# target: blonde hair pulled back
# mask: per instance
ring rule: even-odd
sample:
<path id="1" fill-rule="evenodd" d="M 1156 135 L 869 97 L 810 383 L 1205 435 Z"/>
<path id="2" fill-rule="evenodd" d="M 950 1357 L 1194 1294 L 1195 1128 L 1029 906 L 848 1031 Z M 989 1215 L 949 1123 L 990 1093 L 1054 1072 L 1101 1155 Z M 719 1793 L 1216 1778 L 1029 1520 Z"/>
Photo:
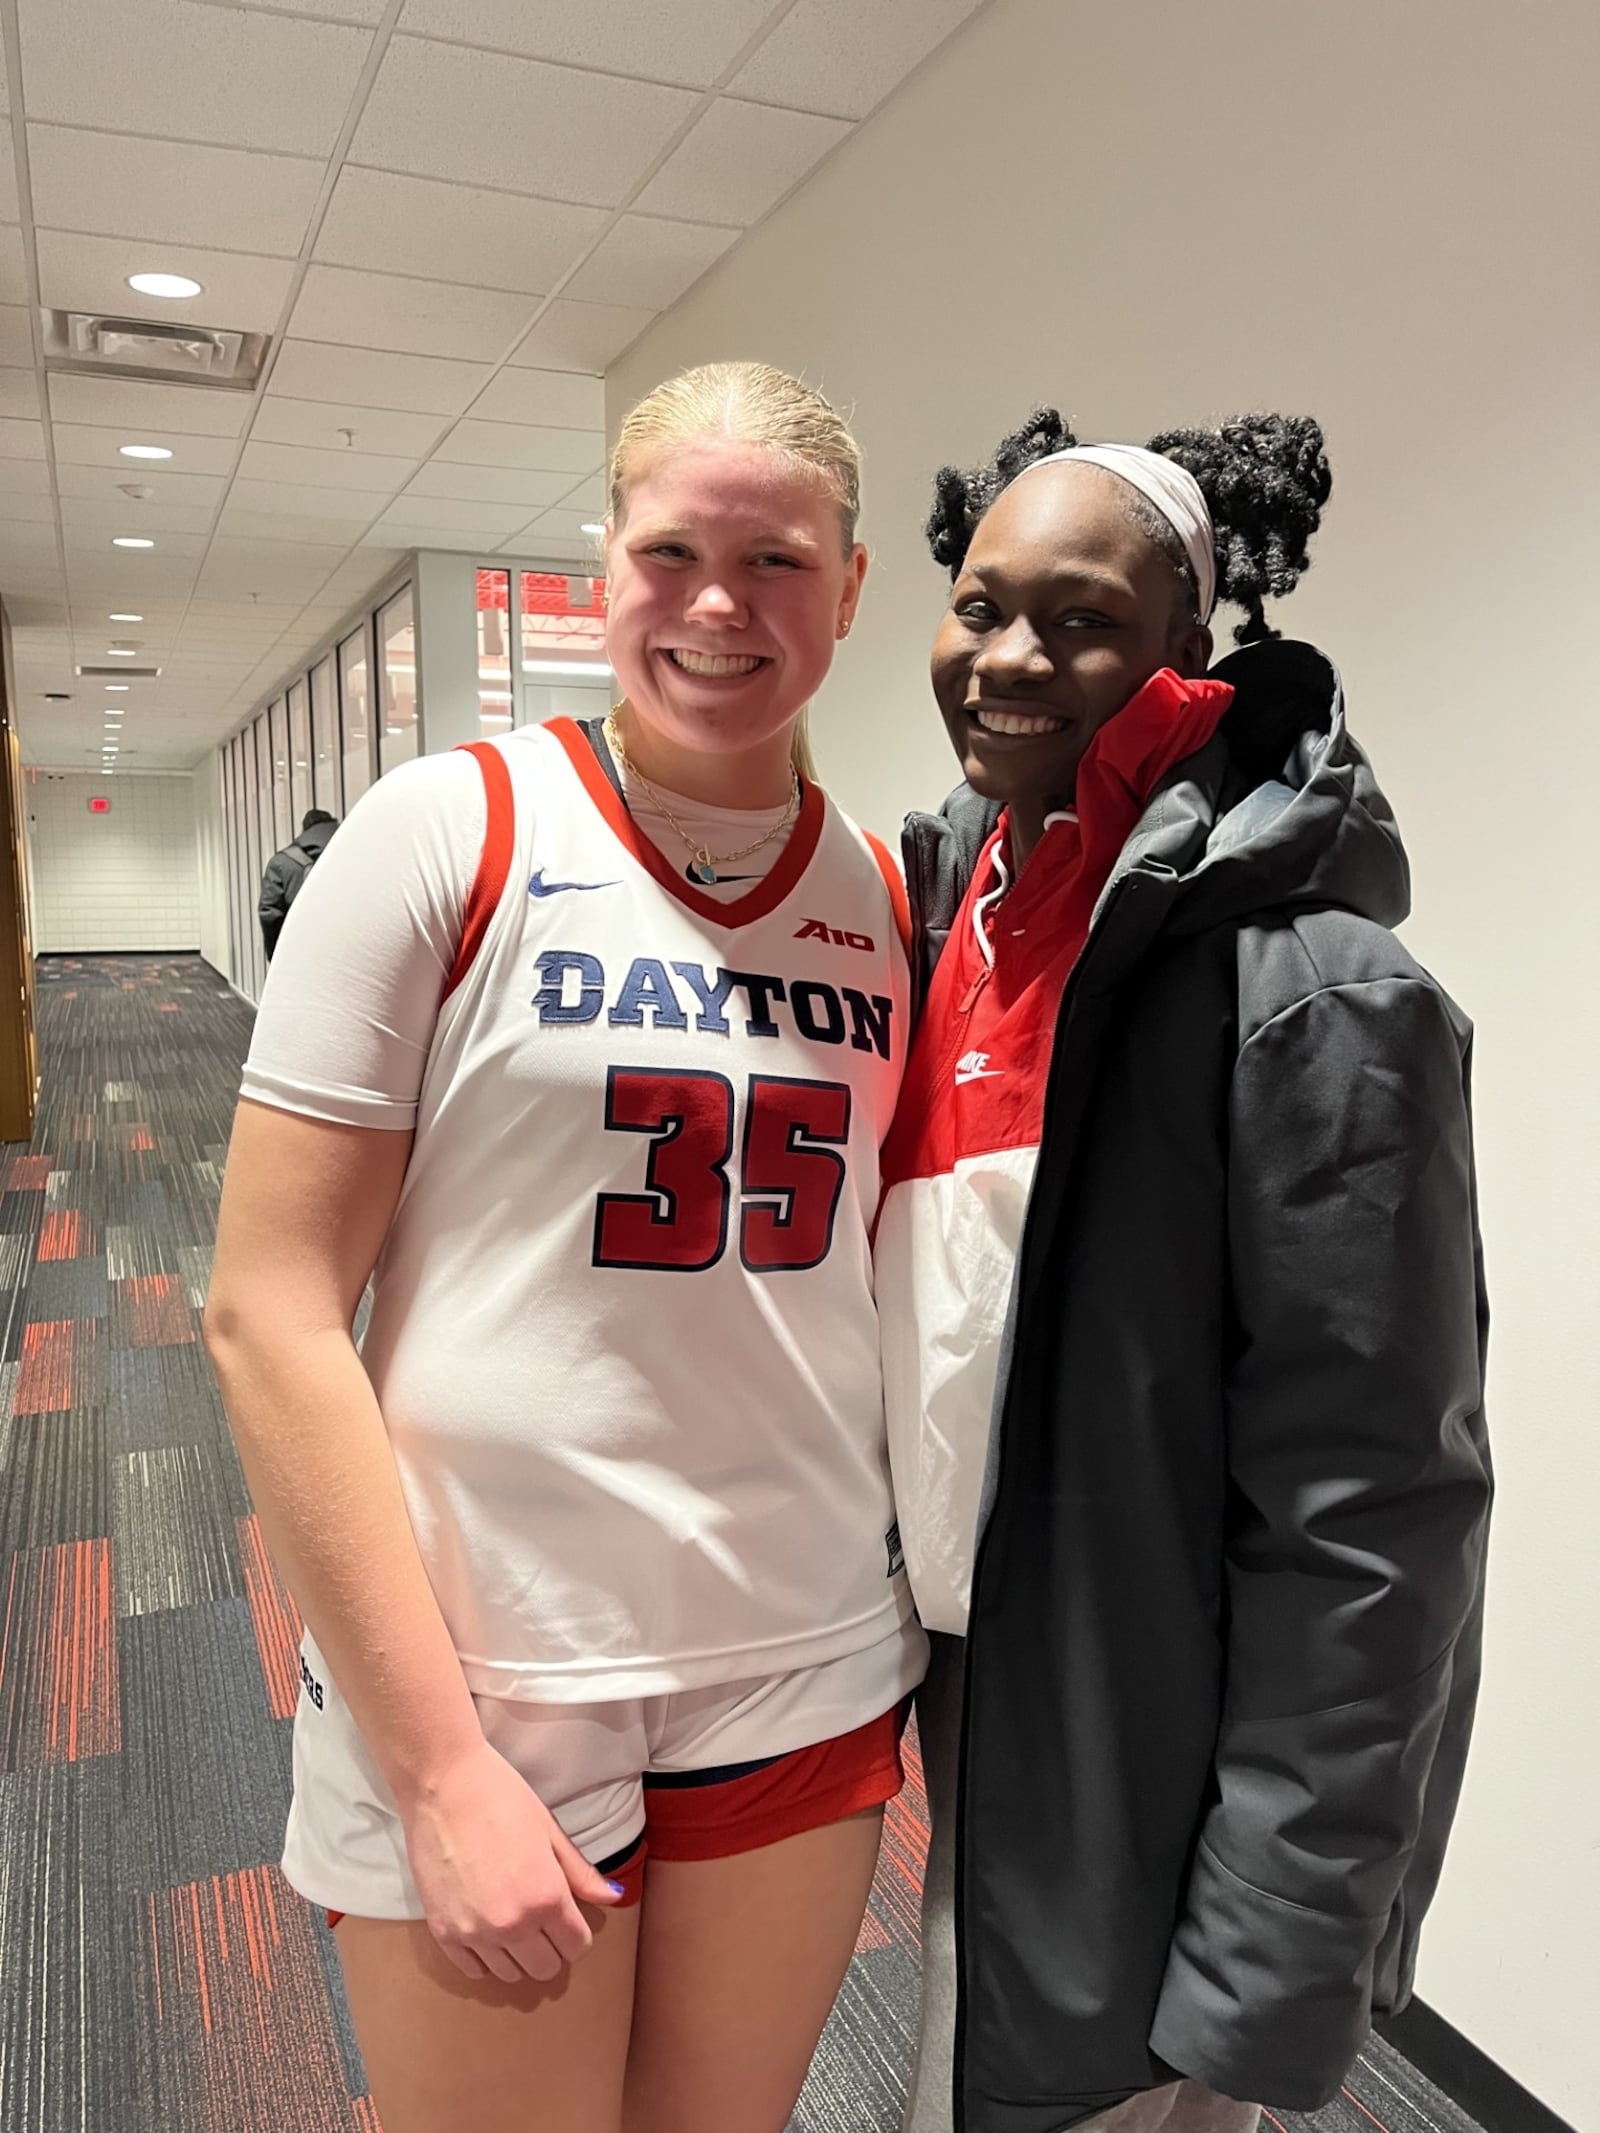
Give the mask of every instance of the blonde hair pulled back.
<path id="1" fill-rule="evenodd" d="M 842 547 L 847 557 L 854 546 L 860 506 L 860 450 L 842 417 L 818 391 L 777 368 L 756 361 L 701 365 L 667 380 L 646 395 L 624 419 L 609 466 L 609 505 L 614 528 L 626 517 L 628 482 L 645 460 L 664 450 L 708 435 L 763 446 L 819 478 L 840 508 Z M 794 729 L 792 756 L 797 770 L 809 780 L 815 777 L 804 709 Z"/>

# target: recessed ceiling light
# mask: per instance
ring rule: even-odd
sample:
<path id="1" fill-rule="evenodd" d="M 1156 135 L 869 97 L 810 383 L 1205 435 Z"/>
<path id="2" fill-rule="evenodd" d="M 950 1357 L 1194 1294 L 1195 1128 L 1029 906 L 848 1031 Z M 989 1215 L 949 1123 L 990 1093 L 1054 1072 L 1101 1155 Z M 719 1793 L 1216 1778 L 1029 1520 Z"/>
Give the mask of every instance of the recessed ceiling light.
<path id="1" fill-rule="evenodd" d="M 173 300 L 184 300 L 203 294 L 202 284 L 189 277 L 158 272 L 137 274 L 127 278 L 127 285 L 139 293 L 152 297 Z"/>
<path id="2" fill-rule="evenodd" d="M 105 684 L 105 688 L 108 693 L 127 693 L 132 685 L 124 684 Z"/>
<path id="3" fill-rule="evenodd" d="M 120 623 L 141 622 L 145 619 L 142 614 L 128 613 L 111 613 L 107 618 Z"/>
<path id="4" fill-rule="evenodd" d="M 606 528 L 603 522 L 582 523 L 579 530 L 586 535 L 593 536 L 601 536 L 605 534 Z"/>
<path id="5" fill-rule="evenodd" d="M 135 648 L 112 647 L 107 650 L 107 657 L 133 658 L 137 656 Z"/>
<path id="6" fill-rule="evenodd" d="M 160 461 L 169 460 L 174 456 L 171 449 L 153 445 L 136 444 L 119 447 L 120 455 L 139 460 Z"/>
<path id="7" fill-rule="evenodd" d="M 123 537 L 113 537 L 112 545 L 128 549 L 153 549 L 155 544 L 152 539 L 144 537 Z"/>

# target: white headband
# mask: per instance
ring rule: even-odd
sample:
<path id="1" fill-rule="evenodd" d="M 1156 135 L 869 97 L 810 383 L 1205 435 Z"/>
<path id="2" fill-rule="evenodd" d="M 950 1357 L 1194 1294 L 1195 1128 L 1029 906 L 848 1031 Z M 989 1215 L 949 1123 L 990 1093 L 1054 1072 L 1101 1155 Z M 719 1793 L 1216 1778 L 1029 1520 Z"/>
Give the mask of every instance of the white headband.
<path id="1" fill-rule="evenodd" d="M 1064 450 L 1033 462 L 1023 472 L 1071 460 L 1101 466 L 1136 488 L 1174 528 L 1182 541 L 1197 582 L 1199 620 L 1209 623 L 1215 603 L 1216 565 L 1214 527 L 1205 498 L 1194 476 L 1170 459 L 1141 447 L 1122 444 L 1105 444 Z"/>

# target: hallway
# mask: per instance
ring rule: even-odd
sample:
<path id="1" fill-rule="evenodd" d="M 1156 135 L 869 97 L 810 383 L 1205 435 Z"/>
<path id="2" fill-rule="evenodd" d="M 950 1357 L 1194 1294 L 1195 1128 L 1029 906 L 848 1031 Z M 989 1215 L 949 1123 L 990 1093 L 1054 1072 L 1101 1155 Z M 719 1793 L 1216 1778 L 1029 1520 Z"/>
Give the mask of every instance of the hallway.
<path id="1" fill-rule="evenodd" d="M 267 1561 L 198 1335 L 226 1138 L 252 1014 L 198 957 L 88 956 L 42 960 L 38 988 L 44 1087 L 32 1152 L 0 1152 L 0 1587 L 0 2123 L 14 2133 L 379 2133 L 341 2008 L 329 1935 L 277 1874 L 297 1678 L 294 1609 Z M 796 2120 L 795 2133 L 894 2133 L 915 2010 L 917 1895 L 927 1836 L 915 1762 L 912 1783 L 893 1814 L 859 1951 Z M 1363 2053 L 1345 2098 L 1315 2119 L 1270 2120 L 1288 2133 L 1476 2133 L 1479 2129 L 1380 2041 Z"/>

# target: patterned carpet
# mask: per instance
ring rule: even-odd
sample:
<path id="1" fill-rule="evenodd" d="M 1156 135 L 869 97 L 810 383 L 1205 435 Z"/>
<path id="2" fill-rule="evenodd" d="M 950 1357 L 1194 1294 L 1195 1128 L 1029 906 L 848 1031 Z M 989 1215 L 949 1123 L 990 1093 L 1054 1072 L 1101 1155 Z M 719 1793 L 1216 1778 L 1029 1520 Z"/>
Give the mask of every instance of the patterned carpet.
<path id="1" fill-rule="evenodd" d="M 269 1566 L 197 1335 L 227 1135 L 251 1014 L 198 958 L 100 957 L 41 961 L 39 993 L 44 1092 L 32 1150 L 0 1149 L 0 1851 L 0 2128 L 15 2133 L 380 2133 L 342 2007 L 328 1934 L 277 1874 L 295 1694 L 295 1611 Z M 916 2005 L 917 1897 L 926 1845 L 925 1803 L 913 1757 L 912 1782 L 893 1815 L 860 1948 L 795 2121 L 794 2133 L 892 2133 L 898 2124 Z M 1272 2120 L 1285 2133 L 1479 2133 L 1479 2128 L 1385 2045 L 1373 2041 L 1340 2102 L 1314 2119 Z"/>

